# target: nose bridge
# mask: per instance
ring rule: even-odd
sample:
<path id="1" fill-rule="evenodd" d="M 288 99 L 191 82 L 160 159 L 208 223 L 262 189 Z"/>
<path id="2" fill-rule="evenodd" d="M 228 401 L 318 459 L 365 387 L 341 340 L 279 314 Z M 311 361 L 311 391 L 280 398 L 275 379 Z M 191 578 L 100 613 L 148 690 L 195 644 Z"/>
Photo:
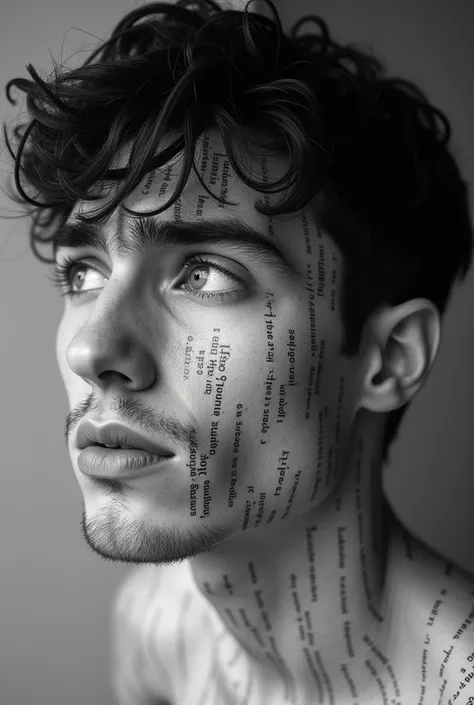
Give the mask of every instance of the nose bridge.
<path id="1" fill-rule="evenodd" d="M 69 366 L 73 372 L 86 379 L 98 382 L 103 372 L 118 372 L 131 379 L 142 373 L 153 366 L 149 352 L 149 345 L 151 338 L 151 332 L 146 325 L 144 311 L 144 303 L 139 286 L 111 280 L 97 296 L 91 306 L 89 314 L 77 331 L 67 347 L 66 355 Z"/>
<path id="2" fill-rule="evenodd" d="M 114 335 L 125 335 L 127 330 L 133 328 L 133 332 L 136 337 L 142 318 L 140 314 L 143 309 L 143 300 L 140 294 L 140 288 L 136 283 L 120 281 L 112 276 L 107 284 L 97 296 L 91 308 L 90 314 L 82 327 L 85 331 L 103 336 Z"/>

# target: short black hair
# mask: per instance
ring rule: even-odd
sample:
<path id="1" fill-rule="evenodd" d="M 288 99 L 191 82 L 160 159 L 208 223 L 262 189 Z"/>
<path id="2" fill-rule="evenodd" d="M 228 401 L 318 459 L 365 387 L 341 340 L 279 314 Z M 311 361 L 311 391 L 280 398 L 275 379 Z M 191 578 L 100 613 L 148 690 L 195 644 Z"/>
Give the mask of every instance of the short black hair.
<path id="1" fill-rule="evenodd" d="M 456 278 L 464 279 L 471 263 L 473 245 L 467 187 L 448 145 L 452 133 L 448 119 L 412 82 L 388 76 L 382 63 L 367 51 L 333 41 L 325 21 L 316 15 L 304 16 L 285 34 L 273 2 L 266 0 L 274 19 L 249 10 L 252 0 L 242 10 L 226 9 L 213 0 L 181 0 L 175 4 L 153 2 L 129 12 L 116 26 L 110 38 L 94 51 L 79 69 L 63 70 L 56 64 L 49 80 L 42 80 L 31 64 L 26 67 L 32 79 L 11 79 L 6 86 L 7 98 L 15 104 L 10 92 L 15 87 L 26 94 L 30 121 L 16 125 L 13 134 L 18 147 L 15 155 L 4 124 L 5 140 L 15 164 L 16 201 L 23 204 L 31 218 L 30 241 L 34 254 L 45 263 L 53 260 L 38 253 L 37 244 L 54 242 L 55 231 L 67 218 L 77 200 L 90 200 L 92 186 L 108 181 L 122 182 L 110 204 L 83 219 L 97 222 L 105 219 L 149 172 L 183 151 L 183 167 L 175 193 L 156 214 L 170 207 L 179 198 L 192 169 L 200 179 L 194 160 L 196 141 L 205 130 L 218 129 L 233 168 L 243 182 L 264 195 L 291 187 L 286 198 L 270 207 L 267 197 L 254 203 L 259 213 L 274 216 L 301 212 L 308 207 L 344 254 L 341 311 L 345 334 L 341 354 L 351 358 L 359 351 L 364 323 L 380 305 L 395 306 L 416 297 L 428 298 L 443 316 Z M 286 176 L 274 183 L 253 181 L 242 169 L 235 150 L 252 151 L 244 136 L 253 127 L 270 135 L 274 148 L 290 159 Z M 409 402 L 388 415 L 384 441 L 384 461 Z M 117 151 L 128 142 L 133 145 L 128 167 L 111 169 Z M 171 129 L 180 135 L 167 149 L 157 152 L 160 141 Z M 300 28 L 308 21 L 316 23 L 318 32 L 302 34 Z"/>

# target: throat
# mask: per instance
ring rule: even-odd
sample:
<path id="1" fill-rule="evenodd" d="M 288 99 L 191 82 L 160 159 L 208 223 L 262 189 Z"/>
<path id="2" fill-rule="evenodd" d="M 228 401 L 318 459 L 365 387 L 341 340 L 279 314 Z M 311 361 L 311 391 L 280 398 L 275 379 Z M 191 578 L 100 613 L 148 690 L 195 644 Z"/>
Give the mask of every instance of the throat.
<path id="1" fill-rule="evenodd" d="M 347 694 L 347 676 L 340 664 L 362 665 L 374 644 L 383 645 L 385 637 L 385 617 L 384 589 L 393 514 L 387 504 L 377 550 L 361 552 L 356 516 L 351 523 L 341 521 L 328 528 L 307 520 L 290 532 L 283 531 L 273 535 L 266 551 L 258 554 L 250 551 L 250 546 L 241 547 L 218 572 L 191 563 L 196 584 L 216 615 L 229 643 L 234 643 L 234 649 L 240 649 L 257 675 L 280 695 L 274 702 L 292 702 L 290 693 L 314 693 L 318 674 L 327 673 L 334 691 Z M 370 541 L 374 547 L 377 543 L 371 536 Z M 325 684 L 320 683 L 322 695 Z"/>

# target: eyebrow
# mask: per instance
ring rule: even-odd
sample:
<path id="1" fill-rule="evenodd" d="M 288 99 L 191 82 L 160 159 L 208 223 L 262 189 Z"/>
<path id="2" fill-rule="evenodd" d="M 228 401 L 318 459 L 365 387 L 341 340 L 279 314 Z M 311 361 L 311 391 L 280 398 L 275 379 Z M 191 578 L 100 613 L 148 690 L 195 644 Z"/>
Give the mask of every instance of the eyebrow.
<path id="1" fill-rule="evenodd" d="M 55 259 L 58 249 L 69 248 L 75 249 L 91 247 L 105 253 L 114 252 L 119 259 L 123 259 L 136 253 L 145 254 L 155 245 L 191 246 L 208 244 L 222 246 L 238 251 L 251 258 L 256 259 L 271 269 L 291 279 L 301 276 L 296 267 L 291 260 L 271 238 L 238 218 L 204 219 L 194 223 L 179 221 L 159 221 L 151 216 L 139 218 L 130 219 L 119 227 L 113 239 L 106 231 L 103 226 L 93 223 L 84 222 L 78 219 L 67 222 L 59 228 L 54 237 L 53 248 Z"/>

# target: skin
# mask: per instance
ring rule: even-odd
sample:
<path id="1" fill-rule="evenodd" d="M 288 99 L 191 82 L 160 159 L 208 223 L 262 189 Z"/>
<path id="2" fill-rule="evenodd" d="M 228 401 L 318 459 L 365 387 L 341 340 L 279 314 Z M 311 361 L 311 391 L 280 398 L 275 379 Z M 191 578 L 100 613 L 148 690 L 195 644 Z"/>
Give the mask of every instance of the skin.
<path id="1" fill-rule="evenodd" d="M 436 307 L 427 299 L 415 299 L 394 307 L 381 307 L 367 320 L 359 354 L 349 361 L 340 354 L 344 331 L 339 311 L 344 257 L 310 212 L 269 219 L 253 207 L 259 195 L 235 177 L 218 134 L 205 135 L 208 160 L 196 158 L 204 181 L 217 196 L 227 184 L 227 199 L 238 205 L 219 205 L 191 176 L 177 207 L 153 217 L 160 222 L 237 217 L 271 236 L 294 266 L 295 274 L 287 278 L 250 256 L 224 246 L 154 246 L 119 259 L 113 249 L 106 255 L 93 249 L 58 251 L 58 262 L 68 254 L 90 266 L 74 282 L 91 293 L 66 301 L 56 340 L 57 359 L 69 401 L 66 437 L 74 471 L 83 496 L 82 532 L 90 548 L 106 559 L 138 565 L 118 597 L 117 688 L 123 703 L 152 703 L 160 693 L 173 703 L 332 703 L 353 705 L 470 702 L 474 679 L 460 688 L 462 669 L 474 670 L 468 658 L 474 650 L 473 579 L 406 534 L 384 500 L 382 485 L 382 440 L 387 414 L 415 397 L 429 376 L 439 347 L 441 323 Z M 122 482 L 93 479 L 79 471 L 75 441 L 76 425 L 85 416 L 97 422 L 116 419 L 142 429 L 150 438 L 164 438 L 178 454 L 165 468 L 151 476 Z M 213 270 L 202 291 L 236 290 L 235 299 L 202 299 L 178 287 L 192 278 L 182 276 L 182 256 L 196 252 L 236 272 L 244 286 Z M 177 159 L 141 183 L 125 203 L 141 213 L 164 203 L 173 191 L 182 165 Z M 284 157 L 264 152 L 250 162 L 258 178 L 267 170 L 272 180 L 287 169 Z M 103 226 L 110 238 L 130 234 L 130 222 L 117 209 Z M 148 655 L 140 676 L 121 649 L 129 649 L 136 638 Z M 145 647 L 145 603 L 155 611 L 154 648 Z M 97 202 L 78 202 L 71 216 L 96 208 Z M 118 165 L 125 163 L 126 150 L 117 156 Z"/>

